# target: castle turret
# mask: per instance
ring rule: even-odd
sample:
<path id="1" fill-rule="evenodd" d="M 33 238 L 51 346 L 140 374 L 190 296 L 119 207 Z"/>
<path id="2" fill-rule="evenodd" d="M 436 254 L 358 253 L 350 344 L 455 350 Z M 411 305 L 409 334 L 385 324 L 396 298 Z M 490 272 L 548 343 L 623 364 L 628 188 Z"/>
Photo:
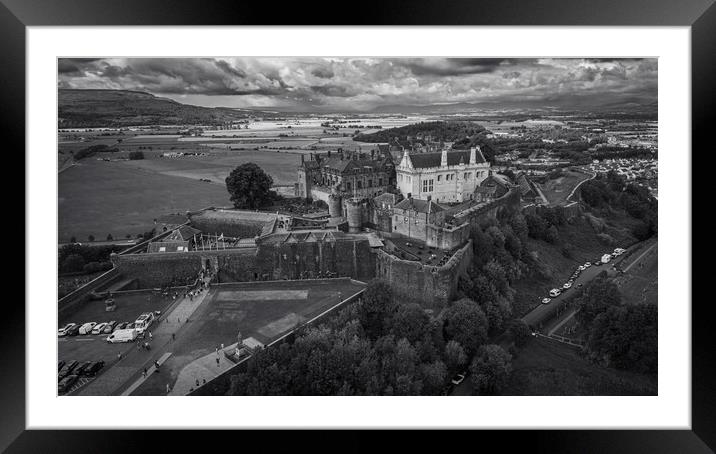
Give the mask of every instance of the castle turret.
<path id="1" fill-rule="evenodd" d="M 470 149 L 470 153 L 469 164 L 476 164 L 476 149 L 475 147 L 471 147 Z"/>
<path id="2" fill-rule="evenodd" d="M 442 150 L 441 157 L 441 162 L 440 166 L 442 167 L 446 167 L 448 165 L 447 152 L 447 148 L 444 147 Z"/>
<path id="3" fill-rule="evenodd" d="M 362 223 L 362 219 L 360 201 L 357 199 L 350 199 L 346 200 L 347 222 L 348 220 L 349 233 L 358 233 L 361 231 Z"/>
<path id="4" fill-rule="evenodd" d="M 342 199 L 340 195 L 334 190 L 328 197 L 329 201 L 328 204 L 329 210 L 329 214 L 332 219 L 339 218 L 342 216 Z"/>

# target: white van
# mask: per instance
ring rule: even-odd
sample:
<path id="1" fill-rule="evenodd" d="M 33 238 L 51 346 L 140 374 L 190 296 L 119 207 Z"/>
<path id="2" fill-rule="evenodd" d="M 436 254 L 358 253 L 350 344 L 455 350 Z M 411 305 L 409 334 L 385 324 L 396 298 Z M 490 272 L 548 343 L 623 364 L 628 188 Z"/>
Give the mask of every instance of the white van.
<path id="1" fill-rule="evenodd" d="M 610 254 L 604 254 L 601 259 L 601 262 L 605 264 L 609 262 L 612 258 L 612 255 Z"/>
<path id="2" fill-rule="evenodd" d="M 140 315 L 135 322 L 135 328 L 140 334 L 145 332 L 146 329 L 154 322 L 155 318 L 154 313 L 148 312 Z"/>
<path id="3" fill-rule="evenodd" d="M 121 329 L 115 331 L 109 335 L 106 339 L 107 343 L 111 343 L 132 342 L 136 339 L 138 334 L 136 329 Z"/>

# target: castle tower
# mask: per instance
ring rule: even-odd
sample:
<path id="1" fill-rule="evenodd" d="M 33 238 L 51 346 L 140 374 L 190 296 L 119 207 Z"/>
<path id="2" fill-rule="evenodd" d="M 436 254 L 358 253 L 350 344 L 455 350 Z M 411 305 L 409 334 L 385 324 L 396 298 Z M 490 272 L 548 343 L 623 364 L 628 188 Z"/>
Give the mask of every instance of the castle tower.
<path id="1" fill-rule="evenodd" d="M 356 198 L 346 200 L 347 222 L 348 220 L 349 233 L 358 233 L 361 231 L 362 223 L 362 218 L 361 211 L 360 200 Z"/>
<path id="2" fill-rule="evenodd" d="M 443 167 L 447 167 L 448 163 L 447 154 L 447 149 L 445 146 L 442 150 L 441 155 L 441 162 L 440 166 Z"/>
<path id="3" fill-rule="evenodd" d="M 475 147 L 471 147 L 470 149 L 470 153 L 469 164 L 474 165 L 472 164 L 476 164 L 476 149 Z"/>

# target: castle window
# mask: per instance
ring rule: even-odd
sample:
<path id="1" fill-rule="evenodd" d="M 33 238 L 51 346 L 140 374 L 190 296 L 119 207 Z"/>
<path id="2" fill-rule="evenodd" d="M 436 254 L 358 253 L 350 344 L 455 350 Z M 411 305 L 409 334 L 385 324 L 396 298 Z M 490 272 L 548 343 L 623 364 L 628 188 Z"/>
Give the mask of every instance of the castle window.
<path id="1" fill-rule="evenodd" d="M 370 187 L 368 188 L 372 187 L 372 179 L 368 179 L 368 186 L 366 187 Z"/>
<path id="2" fill-rule="evenodd" d="M 362 189 L 362 183 L 363 182 L 359 181 L 357 183 L 357 189 Z"/>
<path id="3" fill-rule="evenodd" d="M 378 180 L 378 186 L 382 186 L 383 184 L 383 180 L 384 179 L 380 178 Z"/>
<path id="4" fill-rule="evenodd" d="M 441 180 L 442 175 L 438 175 L 437 177 L 437 181 L 440 182 Z"/>
<path id="5" fill-rule="evenodd" d="M 352 183 L 348 182 L 346 184 L 346 189 L 347 191 L 351 191 L 351 184 Z"/>

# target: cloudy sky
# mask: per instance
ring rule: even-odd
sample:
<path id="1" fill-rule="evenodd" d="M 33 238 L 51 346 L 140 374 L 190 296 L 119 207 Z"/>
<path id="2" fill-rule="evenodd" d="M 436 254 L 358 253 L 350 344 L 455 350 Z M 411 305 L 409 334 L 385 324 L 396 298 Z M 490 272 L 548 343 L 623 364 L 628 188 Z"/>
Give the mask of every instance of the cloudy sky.
<path id="1" fill-rule="evenodd" d="M 152 58 L 59 59 L 58 64 L 58 84 L 59 88 L 123 89 L 143 91 L 189 104 L 209 106 L 275 108 L 290 110 L 368 110 L 385 105 L 423 105 L 457 103 L 471 103 L 488 107 L 548 107 L 564 109 L 634 109 L 657 104 L 657 59 L 517 59 L 453 58 L 323 58 L 316 57 L 258 58 L 226 57 L 222 58 Z"/>

